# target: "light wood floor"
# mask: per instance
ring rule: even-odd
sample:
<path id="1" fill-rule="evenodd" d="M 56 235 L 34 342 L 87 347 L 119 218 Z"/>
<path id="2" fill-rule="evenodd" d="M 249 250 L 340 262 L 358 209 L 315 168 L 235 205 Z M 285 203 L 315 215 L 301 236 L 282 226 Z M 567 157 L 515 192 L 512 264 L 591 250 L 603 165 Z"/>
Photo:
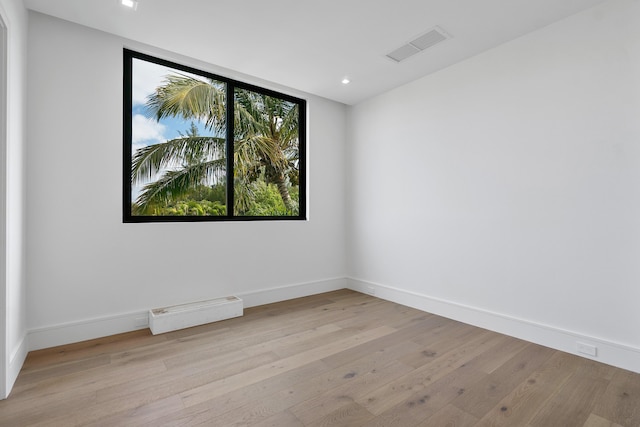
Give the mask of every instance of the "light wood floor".
<path id="1" fill-rule="evenodd" d="M 344 290 L 245 310 L 245 317 L 156 336 L 142 331 L 30 353 L 9 399 L 0 402 L 0 426 L 196 426 L 438 426 L 580 427 L 640 426 L 640 375 L 350 291 Z"/>

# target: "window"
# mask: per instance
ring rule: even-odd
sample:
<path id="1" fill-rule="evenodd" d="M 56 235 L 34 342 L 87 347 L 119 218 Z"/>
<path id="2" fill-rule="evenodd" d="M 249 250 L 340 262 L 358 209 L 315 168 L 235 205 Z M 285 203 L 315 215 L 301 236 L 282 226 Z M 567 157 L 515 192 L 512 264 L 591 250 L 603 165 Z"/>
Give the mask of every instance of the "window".
<path id="1" fill-rule="evenodd" d="M 304 100 L 124 49 L 124 105 L 123 222 L 144 222 L 306 219 L 305 134 L 306 104 Z"/>

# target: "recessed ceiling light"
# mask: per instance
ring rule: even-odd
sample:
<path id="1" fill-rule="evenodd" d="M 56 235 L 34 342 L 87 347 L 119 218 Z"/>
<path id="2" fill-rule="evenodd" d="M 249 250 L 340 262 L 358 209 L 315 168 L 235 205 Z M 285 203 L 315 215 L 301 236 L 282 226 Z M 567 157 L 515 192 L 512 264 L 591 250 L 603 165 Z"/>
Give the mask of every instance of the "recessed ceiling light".
<path id="1" fill-rule="evenodd" d="M 138 1 L 132 0 L 121 0 L 121 4 L 124 6 L 131 8 L 134 10 L 136 10 L 138 5 Z"/>
<path id="2" fill-rule="evenodd" d="M 346 85 L 350 83 L 350 79 L 345 77 L 346 78 L 343 78 L 341 82 L 342 82 L 342 84 Z"/>

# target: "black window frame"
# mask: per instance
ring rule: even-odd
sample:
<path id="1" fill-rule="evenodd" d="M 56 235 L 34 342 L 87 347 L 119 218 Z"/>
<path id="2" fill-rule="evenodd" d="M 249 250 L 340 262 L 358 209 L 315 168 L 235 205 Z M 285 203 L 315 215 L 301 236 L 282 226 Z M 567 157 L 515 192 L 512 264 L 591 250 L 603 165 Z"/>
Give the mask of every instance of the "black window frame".
<path id="1" fill-rule="evenodd" d="M 283 93 L 215 74 L 210 72 L 125 48 L 123 52 L 123 223 L 190 222 L 264 221 L 292 221 L 307 220 L 307 209 L 306 202 L 307 198 L 306 149 L 306 100 Z M 132 164 L 133 78 L 133 59 L 138 59 L 216 80 L 226 84 L 226 117 L 234 117 L 234 98 L 236 89 L 242 89 L 252 91 L 266 96 L 279 98 L 298 105 L 299 122 L 298 127 L 299 158 L 298 163 L 299 170 L 298 187 L 299 192 L 298 209 L 298 216 L 240 216 L 234 215 L 234 180 L 228 178 L 234 176 L 234 166 L 233 155 L 227 155 L 234 152 L 234 120 L 227 120 L 226 137 L 226 199 L 227 215 L 211 216 L 167 216 L 133 215 L 131 210 L 132 202 L 132 179 L 131 174 Z"/>

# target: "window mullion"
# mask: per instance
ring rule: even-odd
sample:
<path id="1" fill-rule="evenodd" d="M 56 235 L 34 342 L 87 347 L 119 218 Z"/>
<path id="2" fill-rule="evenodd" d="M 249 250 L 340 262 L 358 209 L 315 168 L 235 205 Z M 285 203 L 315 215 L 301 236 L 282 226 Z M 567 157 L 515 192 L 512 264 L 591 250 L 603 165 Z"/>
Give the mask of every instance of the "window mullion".
<path id="1" fill-rule="evenodd" d="M 226 186 L 227 216 L 234 217 L 234 200 L 235 196 L 234 189 L 234 142 L 235 136 L 234 121 L 235 85 L 231 82 L 227 82 L 226 87 Z"/>

